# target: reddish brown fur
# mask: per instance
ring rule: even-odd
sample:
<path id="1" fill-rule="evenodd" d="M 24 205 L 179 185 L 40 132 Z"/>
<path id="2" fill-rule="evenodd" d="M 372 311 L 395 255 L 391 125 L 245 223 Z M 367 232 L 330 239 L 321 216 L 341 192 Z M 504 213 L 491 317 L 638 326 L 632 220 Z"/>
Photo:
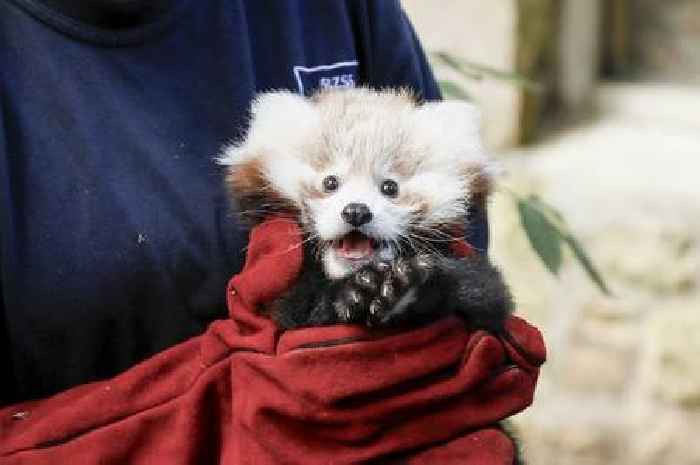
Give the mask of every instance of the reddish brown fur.
<path id="1" fill-rule="evenodd" d="M 298 207 L 274 190 L 268 181 L 263 168 L 263 162 L 254 157 L 248 162 L 230 167 L 226 177 L 226 183 L 232 194 L 238 201 L 238 210 L 254 224 L 264 220 L 266 216 L 276 213 L 298 214 Z"/>
<path id="2" fill-rule="evenodd" d="M 413 157 L 397 157 L 394 161 L 392 165 L 392 169 L 398 174 L 403 177 L 407 178 L 413 176 L 416 172 L 420 162 Z"/>
<path id="3" fill-rule="evenodd" d="M 399 198 L 399 202 L 404 205 L 410 208 L 415 215 L 419 218 L 423 218 L 428 212 L 429 207 L 426 201 L 419 196 L 414 194 L 409 194 L 405 195 L 401 195 Z"/>
<path id="4" fill-rule="evenodd" d="M 470 180 L 469 185 L 469 191 L 472 196 L 480 195 L 485 196 L 489 194 L 492 188 L 492 180 L 483 170 L 482 166 L 472 166 L 465 169 L 463 175 Z"/>
<path id="5" fill-rule="evenodd" d="M 257 194 L 264 191 L 269 187 L 262 166 L 262 162 L 257 159 L 253 159 L 244 164 L 237 165 L 229 170 L 226 177 L 226 182 L 230 190 L 238 196 L 246 196 L 255 193 Z"/>
<path id="6" fill-rule="evenodd" d="M 317 186 L 306 184 L 302 188 L 302 194 L 304 198 L 309 199 L 317 199 L 325 197 L 327 195 Z"/>

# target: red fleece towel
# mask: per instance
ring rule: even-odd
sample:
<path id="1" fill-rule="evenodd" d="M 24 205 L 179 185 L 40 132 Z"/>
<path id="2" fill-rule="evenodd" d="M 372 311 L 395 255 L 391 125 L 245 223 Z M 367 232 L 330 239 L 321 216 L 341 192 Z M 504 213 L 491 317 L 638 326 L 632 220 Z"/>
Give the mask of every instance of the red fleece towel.
<path id="1" fill-rule="evenodd" d="M 228 284 L 228 302 L 231 318 L 213 323 L 206 333 L 163 352 L 112 379 L 77 387 L 48 399 L 15 405 L 0 410 L 0 464 L 42 465 L 205 464 L 339 464 L 374 463 L 511 465 L 514 445 L 494 424 L 530 405 L 540 367 L 546 355 L 540 332 L 515 316 L 507 322 L 507 335 L 499 338 L 481 331 L 469 332 L 457 318 L 448 318 L 411 332 L 378 332 L 348 325 L 302 329 L 281 333 L 270 320 L 255 313 L 258 304 L 276 297 L 293 283 L 302 263 L 299 227 L 284 219 L 274 219 L 253 230 L 245 269 Z"/>

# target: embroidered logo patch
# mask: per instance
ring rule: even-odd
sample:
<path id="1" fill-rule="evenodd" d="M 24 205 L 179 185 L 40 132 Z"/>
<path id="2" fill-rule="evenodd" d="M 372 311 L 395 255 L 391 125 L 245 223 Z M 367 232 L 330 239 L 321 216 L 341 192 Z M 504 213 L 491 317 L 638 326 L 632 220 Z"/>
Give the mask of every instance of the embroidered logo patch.
<path id="1" fill-rule="evenodd" d="M 357 77 L 358 61 L 345 61 L 331 64 L 312 67 L 294 66 L 293 70 L 298 86 L 299 94 L 307 96 L 311 95 L 315 90 L 329 88 L 346 88 L 355 87 Z"/>

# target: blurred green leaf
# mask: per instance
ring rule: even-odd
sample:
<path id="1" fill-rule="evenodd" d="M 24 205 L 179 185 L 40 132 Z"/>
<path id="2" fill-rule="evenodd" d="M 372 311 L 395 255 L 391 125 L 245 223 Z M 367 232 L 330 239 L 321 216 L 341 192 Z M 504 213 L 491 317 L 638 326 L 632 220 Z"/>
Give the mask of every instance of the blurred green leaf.
<path id="1" fill-rule="evenodd" d="M 561 246 L 562 242 L 569 247 L 574 257 L 597 287 L 606 295 L 612 295 L 611 291 L 581 244 L 570 232 L 563 216 L 558 210 L 535 195 L 531 195 L 524 199 L 511 192 L 512 196 L 516 199 L 522 225 L 532 246 L 547 267 L 553 274 L 557 275 L 561 264 Z"/>
<path id="2" fill-rule="evenodd" d="M 465 68 L 460 60 L 453 56 L 447 53 L 443 52 L 435 52 L 431 54 L 431 56 L 442 62 L 450 68 L 458 72 L 468 79 L 477 80 L 483 79 L 483 74 L 468 68 Z"/>
<path id="3" fill-rule="evenodd" d="M 540 210 L 531 204 L 528 199 L 518 198 L 517 205 L 521 223 L 531 245 L 550 272 L 557 275 L 561 266 L 562 260 L 561 243 L 562 235 L 558 227 L 548 219 L 546 215 Z"/>
<path id="4" fill-rule="evenodd" d="M 609 296 L 612 295 L 609 289 L 603 279 L 602 276 L 593 265 L 592 261 L 576 238 L 569 234 L 563 235 L 563 240 L 568 244 L 575 257 L 584 269 L 590 278 L 604 294 Z"/>
<path id="5" fill-rule="evenodd" d="M 470 95 L 459 85 L 451 81 L 443 80 L 439 80 L 438 84 L 442 93 L 445 97 L 463 100 L 471 101 L 472 99 Z"/>
<path id="6" fill-rule="evenodd" d="M 508 81 L 527 90 L 535 92 L 540 92 L 542 88 L 541 84 L 515 72 L 510 72 L 501 70 L 460 58 L 444 52 L 435 52 L 430 55 L 440 61 L 452 69 L 458 72 L 466 78 L 474 80 L 481 80 L 486 76 L 494 78 L 499 80 Z"/>
<path id="7" fill-rule="evenodd" d="M 540 209 L 544 213 L 551 216 L 559 222 L 559 226 L 565 227 L 565 220 L 562 214 L 556 208 L 549 204 L 543 201 L 539 196 L 535 195 L 529 195 L 528 200 L 532 206 Z"/>

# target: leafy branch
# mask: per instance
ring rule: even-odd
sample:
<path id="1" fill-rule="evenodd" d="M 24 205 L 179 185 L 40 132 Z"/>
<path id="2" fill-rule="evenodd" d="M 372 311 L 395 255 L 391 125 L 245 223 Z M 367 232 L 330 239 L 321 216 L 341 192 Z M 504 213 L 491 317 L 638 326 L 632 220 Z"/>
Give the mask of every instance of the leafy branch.
<path id="1" fill-rule="evenodd" d="M 541 84 L 526 77 L 520 74 L 501 70 L 460 58 L 445 52 L 434 52 L 429 55 L 435 63 L 440 63 L 453 70 L 469 80 L 478 81 L 488 78 L 509 82 L 528 91 L 535 92 L 541 92 L 543 88 Z M 467 100 L 471 100 L 467 92 L 458 84 L 451 81 L 443 80 L 438 82 L 444 94 L 452 98 Z"/>

